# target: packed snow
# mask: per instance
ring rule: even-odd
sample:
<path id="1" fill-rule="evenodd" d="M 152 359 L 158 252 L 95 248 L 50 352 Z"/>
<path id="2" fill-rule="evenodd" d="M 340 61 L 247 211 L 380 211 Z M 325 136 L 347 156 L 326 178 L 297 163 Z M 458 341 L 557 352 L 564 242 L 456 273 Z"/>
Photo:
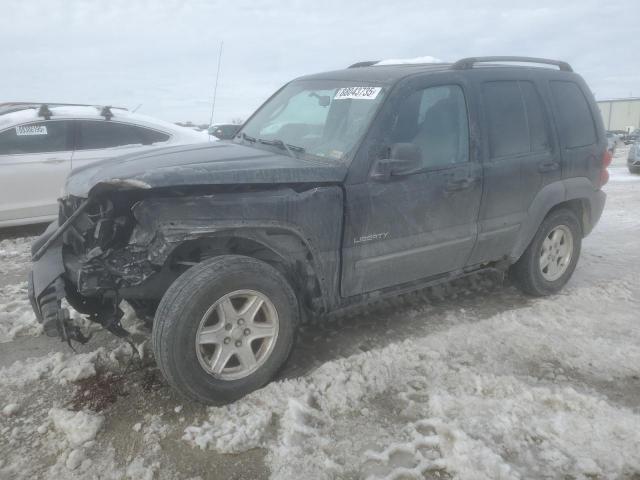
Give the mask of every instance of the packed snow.
<path id="1" fill-rule="evenodd" d="M 109 357 L 102 347 L 90 353 L 78 354 L 57 352 L 41 357 L 34 357 L 21 361 L 17 361 L 8 367 L 0 368 L 0 387 L 18 388 L 23 387 L 31 383 L 49 380 L 61 384 L 65 384 L 88 378 L 96 374 L 96 361 L 109 362 Z"/>
<path id="2" fill-rule="evenodd" d="M 537 299 L 526 298 L 510 286 L 486 288 L 447 287 L 422 304 L 421 296 L 363 309 L 336 320 L 306 325 L 283 377 L 231 404 L 209 408 L 182 400 L 158 376 L 143 340 L 131 345 L 100 333 L 76 355 L 57 340 L 44 337 L 29 315 L 23 279 L 28 267 L 28 239 L 0 240 L 0 270 L 21 279 L 0 286 L 0 394 L 0 478 L 139 479 L 209 478 L 342 479 L 454 478 L 459 479 L 633 479 L 640 476 L 640 288 L 636 275 L 640 266 L 640 176 L 631 176 L 624 166 L 624 150 L 612 166 L 607 205 L 601 222 L 584 243 L 575 277 L 559 295 Z M 122 382 L 105 408 L 99 412 L 82 405 L 82 398 L 94 394 L 102 377 Z M 145 330 L 128 306 L 125 321 L 141 337 Z"/>

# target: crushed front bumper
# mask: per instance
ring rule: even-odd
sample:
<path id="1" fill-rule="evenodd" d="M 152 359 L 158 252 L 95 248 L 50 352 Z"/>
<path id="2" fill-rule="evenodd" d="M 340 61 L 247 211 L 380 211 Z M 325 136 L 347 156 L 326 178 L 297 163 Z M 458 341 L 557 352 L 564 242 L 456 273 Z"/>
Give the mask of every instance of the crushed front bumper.
<path id="1" fill-rule="evenodd" d="M 63 276 L 65 272 L 62 251 L 62 239 L 57 239 L 38 260 L 33 260 L 32 269 L 28 276 L 28 289 L 29 299 L 37 319 L 42 323 L 46 334 L 50 336 L 60 336 L 64 337 L 68 326 L 69 312 L 62 305 L 62 299 L 66 296 Z M 32 253 L 38 250 L 54 233 L 58 228 L 58 222 L 54 221 L 47 229 L 34 243 L 32 247 Z"/>
<path id="2" fill-rule="evenodd" d="M 101 325 L 116 336 L 125 337 L 130 334 L 121 325 L 120 320 L 123 316 L 123 311 L 119 308 L 120 298 L 116 289 L 107 282 L 100 284 L 99 273 L 104 273 L 104 269 L 93 271 L 91 265 L 82 264 L 78 257 L 70 251 L 70 246 L 64 243 L 57 220 L 51 224 L 44 233 L 32 243 L 32 269 L 28 276 L 28 293 L 30 302 L 37 318 L 42 324 L 47 336 L 57 336 L 70 343 L 71 339 L 85 344 L 89 338 L 83 335 L 79 327 L 72 322 L 68 308 L 63 304 L 63 300 L 75 310 L 86 315 L 88 319 Z M 82 294 L 78 292 L 78 287 L 85 287 Z M 93 286 L 97 295 L 91 296 Z M 109 290 L 108 294 L 100 288 Z M 90 277 L 83 280 L 83 275 Z M 91 293 L 85 296 L 87 290 Z"/>

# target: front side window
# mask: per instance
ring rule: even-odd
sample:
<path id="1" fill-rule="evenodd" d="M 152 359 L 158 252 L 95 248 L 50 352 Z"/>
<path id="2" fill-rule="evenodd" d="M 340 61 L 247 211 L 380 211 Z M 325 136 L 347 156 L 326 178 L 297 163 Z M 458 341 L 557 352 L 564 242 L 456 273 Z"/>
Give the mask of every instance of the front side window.
<path id="1" fill-rule="evenodd" d="M 68 150 L 67 143 L 67 138 L 69 127 L 69 122 L 60 120 L 55 121 L 51 120 L 24 124 L 13 127 L 0 133 L 0 155 L 25 154 L 56 152 Z"/>
<path id="2" fill-rule="evenodd" d="M 348 161 L 368 127 L 384 96 L 384 87 L 362 85 L 355 82 L 321 80 L 293 82 L 285 87 L 272 98 L 244 125 L 239 138 L 256 146 L 286 144 L 291 152 L 304 156 L 321 157 L 344 161 Z"/>
<path id="3" fill-rule="evenodd" d="M 578 85 L 572 82 L 564 81 L 551 81 L 551 88 L 556 105 L 560 135 L 566 148 L 572 148 L 590 145 L 596 143 L 596 135 L 594 123 L 589 106 L 585 97 Z"/>
<path id="4" fill-rule="evenodd" d="M 423 168 L 438 168 L 469 161 L 469 137 L 467 111 L 464 95 L 462 89 L 456 85 L 432 87 L 420 90 L 414 92 L 401 101 L 392 122 L 390 138 L 390 143 L 413 143 L 421 148 Z"/>
<path id="5" fill-rule="evenodd" d="M 77 142 L 76 149 L 81 150 L 110 148 L 126 146 L 143 145 L 149 145 L 164 142 L 169 139 L 169 135 L 164 133 L 141 127 L 134 125 L 104 120 L 102 121 L 83 120 L 79 122 L 79 136 Z"/>

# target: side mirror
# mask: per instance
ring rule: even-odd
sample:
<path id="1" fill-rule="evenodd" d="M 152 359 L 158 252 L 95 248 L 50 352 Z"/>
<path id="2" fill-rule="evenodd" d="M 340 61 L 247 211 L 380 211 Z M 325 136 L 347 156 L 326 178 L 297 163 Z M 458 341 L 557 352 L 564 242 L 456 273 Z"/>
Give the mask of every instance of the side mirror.
<path id="1" fill-rule="evenodd" d="M 420 147 L 412 143 L 396 143 L 387 148 L 387 154 L 388 158 L 383 158 L 376 161 L 373 169 L 372 178 L 379 180 L 387 180 L 394 176 L 402 176 L 411 174 L 421 169 L 422 165 L 422 152 Z"/>

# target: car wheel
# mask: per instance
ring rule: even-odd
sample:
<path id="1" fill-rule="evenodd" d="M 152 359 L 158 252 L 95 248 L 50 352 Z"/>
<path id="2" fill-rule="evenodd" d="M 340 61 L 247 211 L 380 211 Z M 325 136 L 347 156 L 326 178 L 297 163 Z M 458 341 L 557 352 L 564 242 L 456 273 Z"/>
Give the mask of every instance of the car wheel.
<path id="1" fill-rule="evenodd" d="M 157 363 L 168 383 L 186 397 L 204 403 L 213 404 L 235 400 L 268 383 L 287 360 L 292 347 L 299 318 L 298 302 L 292 288 L 282 274 L 270 265 L 250 257 L 227 255 L 207 260 L 189 269 L 172 284 L 163 297 L 156 312 L 153 328 L 153 347 Z"/>
<path id="2" fill-rule="evenodd" d="M 628 168 L 630 173 L 633 174 L 640 174 L 640 167 L 635 167 L 629 166 Z"/>
<path id="3" fill-rule="evenodd" d="M 566 209 L 554 210 L 544 219 L 532 241 L 521 257 L 511 268 L 511 276 L 515 284 L 525 293 L 536 296 L 550 295 L 559 291 L 568 281 L 576 267 L 581 248 L 582 230 L 577 217 L 573 211 Z"/>

